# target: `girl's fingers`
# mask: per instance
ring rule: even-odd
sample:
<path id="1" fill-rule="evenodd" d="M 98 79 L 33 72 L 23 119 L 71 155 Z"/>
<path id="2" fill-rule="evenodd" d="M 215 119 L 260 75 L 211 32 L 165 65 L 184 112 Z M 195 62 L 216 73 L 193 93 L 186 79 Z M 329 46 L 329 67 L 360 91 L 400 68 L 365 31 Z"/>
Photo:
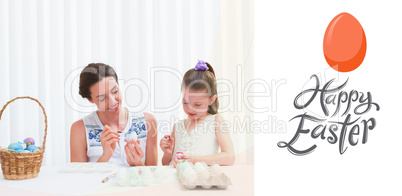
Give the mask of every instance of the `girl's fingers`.
<path id="1" fill-rule="evenodd" d="M 173 162 L 174 167 L 176 167 L 178 162 L 178 161 L 177 157 L 174 157 Z"/>
<path id="2" fill-rule="evenodd" d="M 168 148 L 170 146 L 168 144 L 165 144 L 161 145 L 161 148 Z"/>

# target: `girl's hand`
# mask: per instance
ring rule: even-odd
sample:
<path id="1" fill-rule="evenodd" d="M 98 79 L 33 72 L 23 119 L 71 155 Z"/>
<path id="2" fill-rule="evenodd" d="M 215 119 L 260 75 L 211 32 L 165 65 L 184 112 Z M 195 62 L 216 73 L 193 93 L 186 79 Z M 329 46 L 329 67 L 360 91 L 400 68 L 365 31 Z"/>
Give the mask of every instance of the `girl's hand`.
<path id="1" fill-rule="evenodd" d="M 184 154 L 180 160 L 175 156 L 173 160 L 172 159 L 172 163 L 175 169 L 177 165 L 177 164 L 183 161 L 183 160 L 187 160 L 185 161 L 193 163 L 194 160 L 192 156 L 190 155 L 188 155 Z"/>
<path id="2" fill-rule="evenodd" d="M 172 138 L 168 135 L 165 135 L 160 141 L 160 146 L 162 150 L 165 154 L 172 155 L 173 151 L 174 138 Z"/>
<path id="3" fill-rule="evenodd" d="M 143 165 L 143 162 L 142 164 L 141 159 L 145 156 L 143 151 L 140 145 L 140 140 L 138 140 L 134 141 L 134 139 L 130 141 L 129 139 L 126 139 L 125 151 L 127 159 L 127 163 L 128 162 L 130 166 L 136 166 Z"/>
<path id="4" fill-rule="evenodd" d="M 108 161 L 113 154 L 113 153 L 116 147 L 116 142 L 120 142 L 119 141 L 120 134 L 116 131 L 108 126 L 106 124 L 99 138 L 101 142 L 103 150 L 103 154 L 102 156 Z"/>

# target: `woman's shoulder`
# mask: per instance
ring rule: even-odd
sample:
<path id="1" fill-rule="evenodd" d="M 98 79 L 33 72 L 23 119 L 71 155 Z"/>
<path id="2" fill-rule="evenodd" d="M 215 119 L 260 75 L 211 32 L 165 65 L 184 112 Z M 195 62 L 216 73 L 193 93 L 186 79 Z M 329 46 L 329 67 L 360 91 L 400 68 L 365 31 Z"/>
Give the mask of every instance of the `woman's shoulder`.
<path id="1" fill-rule="evenodd" d="M 151 133 L 155 133 L 157 130 L 157 123 L 156 119 L 153 114 L 147 112 L 143 112 L 143 114 L 145 121 L 147 125 L 147 127 Z"/>
<path id="2" fill-rule="evenodd" d="M 82 119 L 76 121 L 72 124 L 71 128 L 71 132 L 74 133 L 80 132 L 85 129 L 85 127 L 84 123 Z"/>
<path id="3" fill-rule="evenodd" d="M 80 119 L 76 121 L 72 124 L 72 127 L 77 128 L 78 128 L 82 127 L 83 129 L 84 125 L 83 119 Z"/>
<path id="4" fill-rule="evenodd" d="M 147 112 L 143 112 L 143 115 L 146 121 L 149 122 L 156 122 L 156 119 L 153 114 Z"/>

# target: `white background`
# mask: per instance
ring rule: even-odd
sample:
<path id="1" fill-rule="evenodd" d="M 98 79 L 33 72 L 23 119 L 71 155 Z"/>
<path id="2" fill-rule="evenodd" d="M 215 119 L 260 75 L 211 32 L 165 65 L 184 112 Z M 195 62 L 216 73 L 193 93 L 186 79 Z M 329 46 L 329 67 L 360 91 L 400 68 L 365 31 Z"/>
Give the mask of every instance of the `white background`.
<path id="1" fill-rule="evenodd" d="M 401 97 L 400 84 L 402 45 L 402 14 L 399 4 L 395 1 L 370 2 L 366 1 L 255 1 L 255 76 L 268 81 L 285 79 L 286 83 L 275 89 L 279 98 L 277 102 L 273 102 L 273 96 L 256 99 L 256 104 L 269 106 L 273 104 L 277 106 L 277 111 L 256 114 L 256 120 L 266 120 L 268 116 L 273 116 L 279 121 L 286 121 L 286 133 L 263 133 L 255 134 L 256 147 L 255 166 L 255 183 L 257 195 L 333 195 L 384 195 L 401 193 L 400 186 L 402 170 L 401 165 L 401 142 L 402 134 L 400 126 Z M 319 139 L 312 139 L 310 135 L 302 134 L 297 143 L 299 150 L 317 143 L 317 150 L 305 156 L 294 156 L 286 149 L 276 147 L 279 141 L 289 142 L 293 137 L 299 122 L 298 120 L 288 122 L 292 117 L 306 112 L 298 110 L 293 107 L 293 101 L 296 95 L 302 91 L 304 85 L 312 87 L 311 82 L 306 84 L 312 74 L 325 74 L 326 80 L 337 78 L 343 83 L 349 77 L 349 81 L 344 90 L 349 91 L 353 89 L 366 93 L 368 91 L 372 93 L 373 101 L 380 105 L 380 111 L 372 110 L 361 119 L 373 117 L 377 120 L 377 127 L 368 133 L 368 140 L 367 144 L 362 144 L 360 137 L 358 145 L 349 147 L 343 155 L 339 155 L 338 144 L 330 144 Z M 365 59 L 360 67 L 349 73 L 338 73 L 328 66 L 323 55 L 323 38 L 327 26 L 334 17 L 343 11 L 351 14 L 360 22 L 366 34 L 367 42 L 367 51 Z M 319 111 L 313 107 L 312 111 Z"/>

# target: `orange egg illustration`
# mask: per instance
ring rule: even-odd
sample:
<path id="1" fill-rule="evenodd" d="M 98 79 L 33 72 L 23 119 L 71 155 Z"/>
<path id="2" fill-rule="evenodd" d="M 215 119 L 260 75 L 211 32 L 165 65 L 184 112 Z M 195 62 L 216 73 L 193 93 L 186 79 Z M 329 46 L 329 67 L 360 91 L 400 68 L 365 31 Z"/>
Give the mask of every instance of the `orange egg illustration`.
<path id="1" fill-rule="evenodd" d="M 348 13 L 344 12 L 337 15 L 329 24 L 327 28 L 324 36 L 323 47 L 324 55 L 327 62 L 332 68 L 340 72 L 349 72 L 354 70 L 360 66 L 363 61 L 365 57 L 366 51 L 366 46 L 367 46 L 365 33 L 360 23 L 355 17 Z"/>

